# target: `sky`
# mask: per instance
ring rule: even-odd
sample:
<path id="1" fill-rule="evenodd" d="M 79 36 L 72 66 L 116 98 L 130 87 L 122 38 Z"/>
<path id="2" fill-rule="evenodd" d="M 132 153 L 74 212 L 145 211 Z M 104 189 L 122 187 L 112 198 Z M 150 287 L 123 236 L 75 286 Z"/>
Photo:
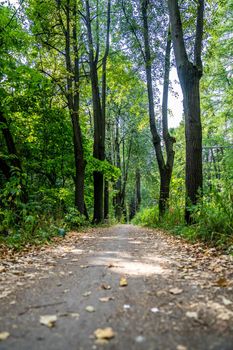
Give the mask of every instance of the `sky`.
<path id="1" fill-rule="evenodd" d="M 169 116 L 168 120 L 168 124 L 169 128 L 174 128 L 178 126 L 182 120 L 183 110 L 182 93 L 180 85 L 178 82 L 178 78 L 177 74 L 176 69 L 175 67 L 172 67 L 170 74 L 170 79 L 173 91 L 175 92 L 177 96 L 173 96 L 175 95 L 170 92 L 169 94 L 168 101 L 168 107 L 172 112 L 173 116 Z"/>

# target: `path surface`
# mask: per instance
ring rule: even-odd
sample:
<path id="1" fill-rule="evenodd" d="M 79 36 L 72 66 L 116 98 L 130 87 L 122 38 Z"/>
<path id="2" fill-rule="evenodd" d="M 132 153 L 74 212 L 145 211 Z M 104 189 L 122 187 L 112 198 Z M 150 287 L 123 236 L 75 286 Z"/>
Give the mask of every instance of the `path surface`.
<path id="1" fill-rule="evenodd" d="M 200 349 L 233 350 L 233 296 L 232 263 L 229 257 L 217 255 L 214 250 L 207 249 L 197 244 L 193 246 L 161 232 L 128 225 L 119 225 L 111 228 L 98 229 L 79 234 L 72 233 L 54 247 L 47 247 L 41 250 L 18 256 L 7 257 L 1 262 L 0 313 L 0 333 L 7 332 L 11 335 L 5 340 L 0 341 L 0 349 L 31 350 L 72 350 L 105 349 L 128 350 L 134 349 L 157 350 L 196 350 Z M 106 341 L 96 339 L 93 334 L 96 328 L 112 327 L 116 337 Z M 52 329 L 39 323 L 42 315 L 57 315 L 57 321 Z M 128 285 L 123 287 L 118 286 L 122 277 L 126 278 Z M 94 312 L 87 312 L 86 306 L 93 306 Z"/>

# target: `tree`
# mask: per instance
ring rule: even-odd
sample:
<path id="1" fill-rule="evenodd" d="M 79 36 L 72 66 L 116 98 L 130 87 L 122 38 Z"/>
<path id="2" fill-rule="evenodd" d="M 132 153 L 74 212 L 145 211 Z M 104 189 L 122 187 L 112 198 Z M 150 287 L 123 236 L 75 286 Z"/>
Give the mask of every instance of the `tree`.
<path id="1" fill-rule="evenodd" d="M 191 215 L 192 211 L 190 208 L 191 205 L 196 205 L 198 200 L 201 195 L 203 182 L 202 175 L 202 130 L 200 110 L 200 81 L 203 72 L 201 55 L 202 51 L 203 26 L 204 6 L 204 0 L 198 0 L 196 10 L 196 25 L 195 40 L 193 54 L 194 58 L 193 62 L 190 61 L 186 50 L 185 44 L 181 17 L 178 0 L 168 0 L 169 11 L 172 37 L 176 62 L 177 71 L 179 78 L 183 94 L 183 100 L 185 120 L 186 154 L 186 203 L 185 218 L 187 223 L 191 223 L 192 219 Z"/>
<path id="2" fill-rule="evenodd" d="M 86 214 L 84 196 L 84 188 L 85 170 L 86 162 L 84 158 L 83 139 L 80 120 L 80 61 L 81 55 L 80 28 L 78 12 L 80 6 L 78 0 L 66 0 L 40 3 L 30 1 L 29 14 L 33 21 L 32 30 L 38 40 L 46 52 L 43 61 L 43 54 L 40 55 L 40 69 L 56 83 L 67 103 L 68 108 L 73 129 L 73 147 L 75 167 L 76 173 L 74 178 L 75 188 L 75 205 L 81 214 Z M 45 64 L 49 54 L 51 58 L 50 67 Z M 56 71 L 59 65 L 60 71 Z M 65 72 L 62 66 L 65 65 Z M 51 65 L 53 69 L 51 72 Z"/>
<path id="3" fill-rule="evenodd" d="M 159 209 L 160 216 L 163 216 L 168 207 L 168 203 L 173 164 L 174 162 L 174 157 L 173 144 L 175 140 L 169 133 L 168 129 L 167 112 L 168 92 L 169 82 L 170 60 L 171 42 L 169 30 L 168 33 L 165 57 L 164 82 L 163 89 L 162 115 L 163 135 L 167 157 L 166 162 L 164 159 L 161 143 L 161 139 L 155 121 L 155 113 L 154 98 L 152 76 L 152 60 L 150 46 L 148 19 L 148 10 L 149 0 L 141 0 L 141 10 L 143 22 L 144 53 L 144 57 L 146 73 L 149 109 L 150 128 L 159 169 L 160 177 L 160 186 Z"/>
<path id="4" fill-rule="evenodd" d="M 96 50 L 94 49 L 94 45 L 92 23 L 89 0 L 85 0 L 85 6 L 86 12 L 85 21 L 87 29 L 88 53 L 89 58 L 90 76 L 92 91 L 93 117 L 94 119 L 94 137 L 93 156 L 102 162 L 105 158 L 105 129 L 106 125 L 105 121 L 106 117 L 106 75 L 107 59 L 109 51 L 110 31 L 111 0 L 108 0 L 106 34 L 106 43 L 105 50 L 102 61 L 103 68 L 102 73 L 102 104 L 101 102 L 100 87 L 98 73 L 100 47 L 99 18 L 99 1 L 97 0 L 96 7 L 96 33 L 97 39 L 96 46 Z M 102 222 L 104 217 L 104 175 L 100 170 L 96 170 L 93 172 L 94 184 L 94 211 L 93 222 L 98 223 Z"/>

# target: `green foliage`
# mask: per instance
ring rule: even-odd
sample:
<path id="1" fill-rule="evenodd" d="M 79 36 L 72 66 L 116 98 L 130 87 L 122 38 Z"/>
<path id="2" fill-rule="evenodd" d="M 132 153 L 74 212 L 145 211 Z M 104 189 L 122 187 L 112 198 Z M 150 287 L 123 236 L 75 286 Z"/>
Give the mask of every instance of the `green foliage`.
<path id="1" fill-rule="evenodd" d="M 203 197 L 202 202 L 193 208 L 192 216 L 194 221 L 194 225 L 187 226 L 184 221 L 183 208 L 177 206 L 175 207 L 170 207 L 169 211 L 165 214 L 163 218 L 159 219 L 157 208 L 149 209 L 143 209 L 137 214 L 133 220 L 133 223 L 153 227 L 159 227 L 168 230 L 174 234 L 179 235 L 192 241 L 199 240 L 228 249 L 233 245 L 233 195 L 232 186 L 224 189 L 220 192 L 216 190 L 210 193 L 206 193 Z"/>
<path id="2" fill-rule="evenodd" d="M 84 215 L 81 215 L 76 208 L 71 208 L 73 207 L 69 208 L 68 207 L 68 211 L 64 218 L 64 222 L 65 222 L 67 228 L 73 229 L 77 229 L 78 227 L 83 226 L 88 223 Z"/>

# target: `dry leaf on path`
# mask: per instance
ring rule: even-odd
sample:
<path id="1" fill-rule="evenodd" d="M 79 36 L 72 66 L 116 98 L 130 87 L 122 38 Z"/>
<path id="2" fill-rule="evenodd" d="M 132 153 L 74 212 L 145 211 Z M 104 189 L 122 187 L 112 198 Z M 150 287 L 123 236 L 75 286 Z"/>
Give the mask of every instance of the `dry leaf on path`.
<path id="1" fill-rule="evenodd" d="M 119 285 L 122 287 L 124 287 L 128 285 L 127 279 L 125 277 L 121 277 Z"/>
<path id="2" fill-rule="evenodd" d="M 86 297 L 91 295 L 91 291 L 88 291 L 84 293 L 83 292 L 82 296 Z"/>
<path id="3" fill-rule="evenodd" d="M 189 318 L 193 318 L 197 320 L 198 318 L 198 313 L 196 312 L 188 312 L 190 311 L 186 312 L 186 316 Z"/>
<path id="4" fill-rule="evenodd" d="M 156 313 L 160 312 L 158 311 L 160 310 L 156 307 L 152 307 L 154 308 L 151 308 L 151 312 Z"/>
<path id="5" fill-rule="evenodd" d="M 110 263 L 110 265 L 109 263 L 107 267 L 110 268 L 114 267 L 116 266 L 112 263 Z"/>
<path id="6" fill-rule="evenodd" d="M 87 265 L 80 265 L 80 267 L 84 269 L 90 267 Z"/>
<path id="7" fill-rule="evenodd" d="M 0 266 L 0 273 L 6 272 L 6 268 L 4 266 Z"/>
<path id="8" fill-rule="evenodd" d="M 85 309 L 86 311 L 91 313 L 94 312 L 95 312 L 95 308 L 92 306 L 87 306 Z"/>
<path id="9" fill-rule="evenodd" d="M 180 294 L 184 291 L 181 289 L 177 288 L 173 288 L 169 290 L 170 293 L 176 295 Z"/>
<path id="10" fill-rule="evenodd" d="M 136 337 L 135 340 L 137 343 L 141 343 L 145 341 L 145 337 L 141 335 L 140 335 Z"/>
<path id="11" fill-rule="evenodd" d="M 176 348 L 176 350 L 188 350 L 188 348 L 187 347 L 182 345 L 178 345 Z"/>
<path id="12" fill-rule="evenodd" d="M 101 287 L 102 289 L 106 290 L 110 290 L 111 288 L 111 286 L 106 284 L 102 284 Z"/>
<path id="13" fill-rule="evenodd" d="M 54 327 L 55 324 L 57 320 L 57 316 L 55 315 L 42 315 L 44 316 L 40 316 L 40 322 L 41 324 L 46 326 L 50 328 Z"/>
<path id="14" fill-rule="evenodd" d="M 10 336 L 10 333 L 8 332 L 0 332 L 0 341 L 5 340 Z"/>
<path id="15" fill-rule="evenodd" d="M 216 281 L 215 281 L 214 285 L 221 287 L 227 287 L 229 283 L 229 281 L 227 281 L 225 277 L 222 277 L 220 278 Z"/>
<path id="16" fill-rule="evenodd" d="M 94 334 L 97 339 L 107 339 L 107 340 L 112 338 L 115 337 L 116 334 L 113 331 L 111 327 L 106 327 L 108 328 L 100 329 L 100 328 L 95 330 Z"/>
<path id="17" fill-rule="evenodd" d="M 227 313 L 221 313 L 217 315 L 217 319 L 225 321 L 229 321 L 233 316 L 233 313 L 229 312 Z"/>
<path id="18" fill-rule="evenodd" d="M 231 304 L 232 304 L 232 302 L 223 296 L 218 296 L 221 298 L 224 305 L 227 306 Z"/>
<path id="19" fill-rule="evenodd" d="M 99 298 L 99 301 L 103 302 L 107 302 L 116 299 L 113 297 L 101 297 L 103 298 Z"/>

